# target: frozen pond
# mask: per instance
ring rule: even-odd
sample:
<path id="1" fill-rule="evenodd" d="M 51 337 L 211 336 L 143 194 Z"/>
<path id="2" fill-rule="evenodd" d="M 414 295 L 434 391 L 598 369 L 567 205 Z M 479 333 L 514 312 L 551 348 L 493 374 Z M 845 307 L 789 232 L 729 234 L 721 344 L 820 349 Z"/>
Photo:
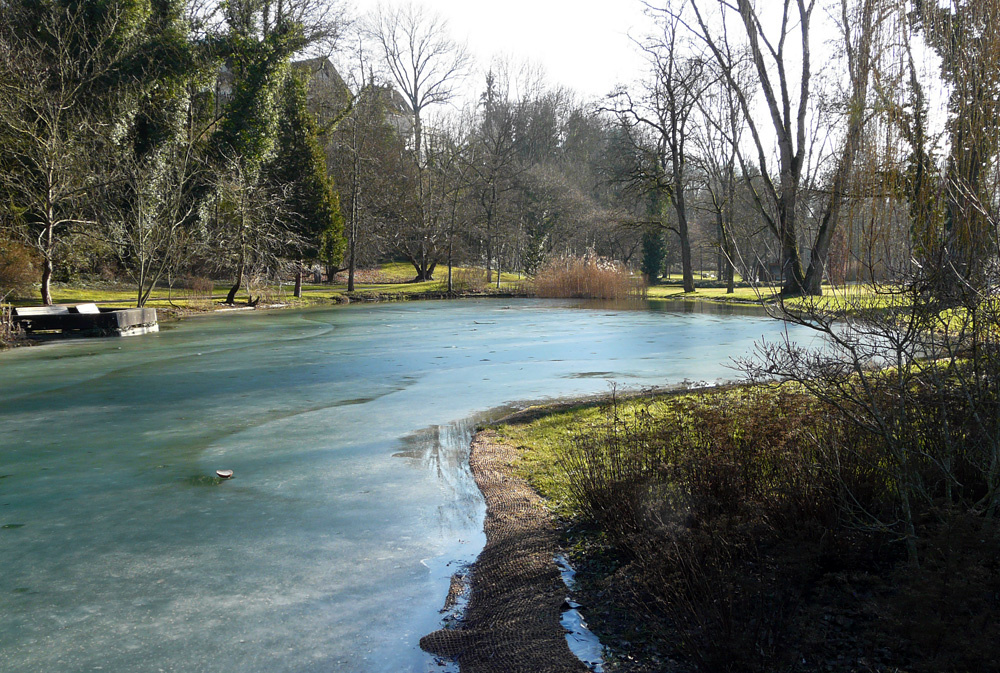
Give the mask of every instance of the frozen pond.
<path id="1" fill-rule="evenodd" d="M 419 637 L 437 628 L 451 572 L 481 549 L 483 502 L 465 467 L 467 444 L 478 414 L 514 403 L 607 391 L 609 380 L 630 387 L 733 378 L 727 359 L 744 353 L 761 337 L 777 338 L 785 328 L 780 322 L 723 308 L 699 312 L 581 308 L 570 302 L 493 300 L 392 304 L 198 318 L 141 338 L 65 342 L 0 354 L 0 671 L 224 672 L 387 672 L 437 670 L 435 663 L 416 646 Z M 235 470 L 234 479 L 218 484 L 210 476 L 223 467 Z"/>

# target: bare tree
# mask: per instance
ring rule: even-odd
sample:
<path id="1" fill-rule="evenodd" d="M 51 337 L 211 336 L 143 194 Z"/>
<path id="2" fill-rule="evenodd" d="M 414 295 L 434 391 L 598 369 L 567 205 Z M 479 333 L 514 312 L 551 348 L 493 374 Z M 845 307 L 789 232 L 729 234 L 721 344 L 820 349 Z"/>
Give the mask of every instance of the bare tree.
<path id="1" fill-rule="evenodd" d="M 696 55 L 684 55 L 681 31 L 683 27 L 680 16 L 683 6 L 676 12 L 669 11 L 661 14 L 663 35 L 641 45 L 650 62 L 652 79 L 647 84 L 644 98 L 637 103 L 625 90 L 617 94 L 614 112 L 626 127 L 641 126 L 654 132 L 655 153 L 645 162 L 641 181 L 647 184 L 646 189 L 666 197 L 675 210 L 676 226 L 671 228 L 677 234 L 680 246 L 684 292 L 694 292 L 690 232 L 689 209 L 687 200 L 690 124 L 698 100 L 708 85 L 704 60 Z"/>
<path id="2" fill-rule="evenodd" d="M 482 219 L 482 232 L 485 246 L 487 283 L 491 282 L 494 263 L 496 263 L 498 280 L 500 275 L 500 252 L 498 248 L 502 237 L 499 229 L 502 223 L 510 220 L 507 209 L 510 204 L 506 197 L 515 187 L 514 179 L 520 171 L 517 160 L 517 137 L 515 133 L 515 104 L 510 98 L 509 72 L 504 64 L 499 64 L 499 69 L 491 68 L 486 77 L 486 88 L 481 96 L 478 122 L 473 143 L 467 155 L 468 166 L 474 178 L 473 188 Z"/>
<path id="3" fill-rule="evenodd" d="M 757 154 L 755 170 L 761 176 L 764 190 L 753 192 L 759 211 L 780 243 L 782 271 L 784 278 L 783 294 L 794 295 L 803 294 L 807 289 L 798 243 L 800 189 L 807 149 L 807 118 L 810 102 L 812 73 L 810 39 L 815 0 L 782 0 L 780 21 L 776 35 L 769 35 L 753 0 L 737 0 L 735 5 L 723 0 L 714 1 L 720 16 L 711 21 L 703 9 L 704 1 L 691 0 L 690 5 L 694 14 L 693 30 L 708 48 L 736 96 L 741 108 Z M 735 76 L 743 58 L 749 58 L 758 76 L 750 89 Z M 753 113 L 753 100 L 759 94 L 766 104 L 770 123 L 769 130 Z M 735 12 L 745 39 L 742 44 L 732 42 L 728 30 L 728 19 Z M 773 171 L 768 155 L 766 130 L 773 134 L 778 150 L 777 172 Z M 797 60 L 794 69 L 788 52 L 790 35 L 794 41 L 797 32 Z M 751 176 L 747 160 L 741 152 L 740 160 L 746 179 Z M 666 12 L 681 15 L 669 8 Z"/>
<path id="4" fill-rule="evenodd" d="M 203 167 L 193 143 L 176 142 L 143 159 L 126 159 L 119 167 L 119 187 L 125 190 L 127 202 L 120 205 L 104 224 L 105 234 L 118 255 L 122 265 L 137 287 L 136 305 L 142 307 L 161 278 L 174 267 L 181 249 L 177 246 L 179 230 L 193 218 L 198 205 L 191 193 L 192 187 Z M 108 207 L 116 202 L 109 198 Z"/>
<path id="5" fill-rule="evenodd" d="M 203 219 L 210 221 L 210 246 L 216 251 L 219 268 L 233 272 L 234 282 L 227 295 L 226 304 L 233 304 L 241 288 L 257 277 L 275 275 L 284 252 L 301 244 L 300 237 L 285 225 L 287 213 L 283 210 L 288 201 L 287 188 L 269 188 L 261 178 L 259 171 L 246 167 L 240 158 L 234 156 L 216 173 L 214 197 L 203 204 Z M 252 282 L 248 294 L 248 304 L 255 305 L 260 298 L 252 298 Z"/>
<path id="6" fill-rule="evenodd" d="M 393 8 L 381 3 L 369 18 L 367 32 L 380 48 L 392 78 L 409 103 L 414 117 L 413 136 L 416 159 L 419 164 L 422 151 L 422 127 L 424 110 L 430 106 L 449 102 L 453 98 L 456 86 L 464 76 L 471 62 L 471 57 L 465 46 L 453 40 L 448 34 L 447 22 L 439 15 L 432 13 L 418 5 L 407 3 Z"/>
<path id="7" fill-rule="evenodd" d="M 116 67 L 127 49 L 117 37 L 119 15 L 113 11 L 102 21 L 87 20 L 85 8 L 43 11 L 34 30 L 18 30 L 36 18 L 16 15 L 17 9 L 8 6 L 0 34 L 0 137 L 3 155 L 0 181 L 28 243 L 39 253 L 42 262 L 41 299 L 46 306 L 52 303 L 50 287 L 59 239 L 74 226 L 95 224 L 84 204 L 90 194 L 106 177 L 95 162 L 99 148 L 105 146 L 103 123 L 114 118 L 113 101 L 101 101 L 92 96 L 92 88 Z"/>
<path id="8" fill-rule="evenodd" d="M 732 92 L 724 78 L 715 78 L 712 86 L 703 91 L 697 100 L 700 121 L 694 139 L 698 149 L 696 157 L 710 204 L 707 208 L 715 218 L 718 250 L 717 273 L 719 279 L 726 281 L 727 293 L 734 293 L 737 250 L 735 243 L 735 225 L 738 196 L 737 189 L 737 154 L 745 126 L 739 107 Z"/>
<path id="9" fill-rule="evenodd" d="M 878 0 L 861 0 L 860 7 L 853 8 L 847 0 L 841 0 L 841 28 L 843 32 L 843 42 L 847 55 L 850 90 L 844 109 L 846 125 L 842 146 L 831 181 L 828 200 L 820 218 L 819 228 L 812 249 L 804 289 L 808 295 L 822 295 L 821 288 L 832 238 L 837 228 L 845 201 L 848 182 L 862 145 L 863 135 L 869 116 L 868 96 L 872 67 L 874 41 L 880 22 L 875 13 Z"/>
<path id="10" fill-rule="evenodd" d="M 367 32 L 383 54 L 389 73 L 411 108 L 413 119 L 413 158 L 417 171 L 417 207 L 416 220 L 409 220 L 406 234 L 397 237 L 405 246 L 401 249 L 415 266 L 417 281 L 430 280 L 441 253 L 441 235 L 435 228 L 428 207 L 428 188 L 424 174 L 424 114 L 428 107 L 449 102 L 454 97 L 455 86 L 466 73 L 471 60 L 466 47 L 449 38 L 446 20 L 418 5 L 406 4 L 391 8 L 381 3 L 369 18 Z"/>

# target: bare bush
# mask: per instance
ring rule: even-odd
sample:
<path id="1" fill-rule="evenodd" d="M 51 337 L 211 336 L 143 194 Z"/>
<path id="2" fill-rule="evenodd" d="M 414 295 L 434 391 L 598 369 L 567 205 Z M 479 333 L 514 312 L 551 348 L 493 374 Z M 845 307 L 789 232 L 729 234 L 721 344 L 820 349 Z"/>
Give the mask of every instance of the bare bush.
<path id="1" fill-rule="evenodd" d="M 908 383 L 912 473 L 928 497 L 913 501 L 914 527 L 920 567 L 909 565 L 896 454 L 881 435 L 845 418 L 837 400 L 811 395 L 805 384 L 769 382 L 642 403 L 610 404 L 605 423 L 564 450 L 559 462 L 582 520 L 614 549 L 617 606 L 641 623 L 644 633 L 701 671 L 774 671 L 827 662 L 829 670 L 856 670 L 857 660 L 843 657 L 842 626 L 816 625 L 817 616 L 855 625 L 846 642 L 853 653 L 892 650 L 883 664 L 915 670 L 978 670 L 993 658 L 996 602 L 979 599 L 1000 584 L 995 562 L 996 521 L 987 515 L 982 467 L 985 450 L 966 400 L 941 395 L 973 368 L 967 356 L 947 388 L 931 383 L 947 376 L 941 365 L 925 360 Z M 883 369 L 865 372 L 881 381 L 883 393 L 900 385 L 896 371 Z M 869 583 L 873 603 L 859 600 L 853 582 Z M 996 410 L 984 401 L 976 408 L 996 418 Z M 960 626 L 972 622 L 983 626 L 975 635 Z M 884 409 L 901 401 L 871 398 Z"/>
<path id="2" fill-rule="evenodd" d="M 189 290 L 195 296 L 199 296 L 211 298 L 215 286 L 214 282 L 209 278 L 198 276 L 192 276 L 181 280 L 178 284 L 181 288 Z"/>
<path id="3" fill-rule="evenodd" d="M 20 331 L 14 323 L 12 313 L 12 307 L 4 304 L 0 304 L 0 349 L 15 340 L 20 336 Z"/>
<path id="4" fill-rule="evenodd" d="M 701 670 L 764 671 L 788 663 L 788 625 L 802 604 L 802 578 L 817 562 L 823 539 L 839 520 L 838 494 L 829 457 L 816 440 L 835 431 L 820 403 L 788 386 L 760 386 L 678 397 L 662 402 L 626 407 L 613 400 L 600 432 L 582 436 L 559 458 L 574 498 L 585 519 L 596 525 L 628 557 L 632 596 L 628 609 L 641 615 L 651 631 L 675 646 Z"/>
<path id="5" fill-rule="evenodd" d="M 30 249 L 23 245 L 5 238 L 0 238 L 0 347 L 15 340 L 21 335 L 13 320 L 12 308 L 4 303 L 9 297 L 27 295 L 30 290 L 37 275 L 36 260 Z"/>
<path id="6" fill-rule="evenodd" d="M 778 377 L 795 381 L 830 407 L 850 430 L 851 442 L 829 448 L 842 463 L 867 464 L 886 486 L 882 496 L 867 504 L 864 494 L 853 494 L 853 484 L 841 484 L 853 505 L 854 525 L 882 529 L 905 538 L 911 564 L 918 565 L 918 521 L 924 512 L 941 503 L 994 520 L 1000 515 L 1000 303 L 996 298 L 996 288 L 975 289 L 965 284 L 959 296 L 940 297 L 931 283 L 918 276 L 906 282 L 863 295 L 841 297 L 837 312 L 825 311 L 819 303 L 784 308 L 784 318 L 814 329 L 826 339 L 824 349 L 812 349 L 788 341 L 759 346 L 757 357 L 742 364 L 752 380 Z"/>
<path id="7" fill-rule="evenodd" d="M 173 299 L 176 293 L 177 298 L 187 299 L 188 305 L 206 309 L 211 307 L 215 284 L 210 278 L 192 275 L 170 281 L 170 294 Z"/>

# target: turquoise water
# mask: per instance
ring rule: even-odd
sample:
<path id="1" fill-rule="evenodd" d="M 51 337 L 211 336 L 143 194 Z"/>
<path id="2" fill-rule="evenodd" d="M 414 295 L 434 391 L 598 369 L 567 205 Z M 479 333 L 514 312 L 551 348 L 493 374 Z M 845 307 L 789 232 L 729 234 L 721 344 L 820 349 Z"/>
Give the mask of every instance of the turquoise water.
<path id="1" fill-rule="evenodd" d="M 437 670 L 437 665 L 416 646 L 420 636 L 438 627 L 450 575 L 481 549 L 483 504 L 465 465 L 468 440 L 477 421 L 523 402 L 607 391 L 611 381 L 629 387 L 735 378 L 728 358 L 746 353 L 756 339 L 782 337 L 781 322 L 724 309 L 695 312 L 585 308 L 567 302 L 519 300 L 430 302 L 243 314 L 185 320 L 156 334 L 131 339 L 70 341 L 0 354 L 0 672 L 157 671 L 380 672 Z M 235 478 L 218 484 L 215 469 L 234 469 Z"/>

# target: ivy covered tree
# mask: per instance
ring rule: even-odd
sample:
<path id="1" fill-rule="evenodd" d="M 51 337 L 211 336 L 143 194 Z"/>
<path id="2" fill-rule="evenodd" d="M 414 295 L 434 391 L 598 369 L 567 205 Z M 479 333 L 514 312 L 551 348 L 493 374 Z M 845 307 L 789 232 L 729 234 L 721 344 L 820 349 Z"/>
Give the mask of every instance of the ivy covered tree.
<path id="1" fill-rule="evenodd" d="M 50 285 L 62 239 L 74 230 L 94 227 L 102 208 L 94 203 L 95 195 L 115 179 L 110 158 L 120 131 L 139 128 L 129 122 L 143 117 L 136 109 L 177 72 L 185 69 L 183 30 L 177 21 L 179 10 L 168 0 L 110 0 L 102 3 L 89 0 L 24 0 L 4 4 L 4 19 L 0 24 L 0 170 L 0 187 L 9 206 L 6 216 L 41 258 L 41 297 L 44 304 L 52 304 Z M 147 111 L 167 109 L 162 101 L 144 107 Z"/>
<path id="2" fill-rule="evenodd" d="M 100 229 L 118 257 L 121 267 L 137 287 L 137 306 L 143 306 L 160 280 L 181 262 L 178 239 L 184 227 L 193 224 L 198 206 L 199 184 L 204 182 L 205 152 L 201 141 L 201 124 L 195 124 L 196 108 L 193 92 L 204 87 L 216 75 L 215 62 L 193 40 L 185 16 L 186 0 L 149 0 L 149 10 L 146 14 L 143 44 L 122 65 L 119 76 L 131 82 L 124 117 L 127 133 L 117 139 L 114 177 L 101 202 L 102 218 Z"/>
<path id="3" fill-rule="evenodd" d="M 642 272 L 648 285 L 654 285 L 658 283 L 666 252 L 663 234 L 659 226 L 654 224 L 644 228 L 642 236 Z"/>
<path id="4" fill-rule="evenodd" d="M 274 151 L 279 114 L 279 94 L 286 77 L 290 56 L 306 45 L 300 25 L 282 13 L 272 17 L 269 4 L 253 0 L 230 0 L 223 6 L 228 32 L 212 40 L 212 47 L 224 62 L 223 75 L 229 90 L 221 110 L 222 118 L 212 138 L 212 163 L 218 178 L 214 185 L 240 184 L 239 193 L 244 195 L 267 191 L 263 170 Z M 227 303 L 233 303 L 245 278 L 248 259 L 254 251 L 247 248 L 251 243 L 245 234 L 246 217 L 218 218 L 210 228 L 221 229 L 236 227 L 232 232 L 216 231 L 215 241 L 237 241 L 233 248 L 220 250 L 222 257 L 231 259 L 235 273 L 234 283 L 227 296 Z M 273 223 L 278 221 L 277 212 L 250 219 Z M 222 173 L 227 170 L 234 171 L 233 180 L 227 181 Z M 275 202 L 270 198 L 254 199 L 265 204 Z M 227 200 L 222 194 L 216 194 L 217 199 Z"/>

